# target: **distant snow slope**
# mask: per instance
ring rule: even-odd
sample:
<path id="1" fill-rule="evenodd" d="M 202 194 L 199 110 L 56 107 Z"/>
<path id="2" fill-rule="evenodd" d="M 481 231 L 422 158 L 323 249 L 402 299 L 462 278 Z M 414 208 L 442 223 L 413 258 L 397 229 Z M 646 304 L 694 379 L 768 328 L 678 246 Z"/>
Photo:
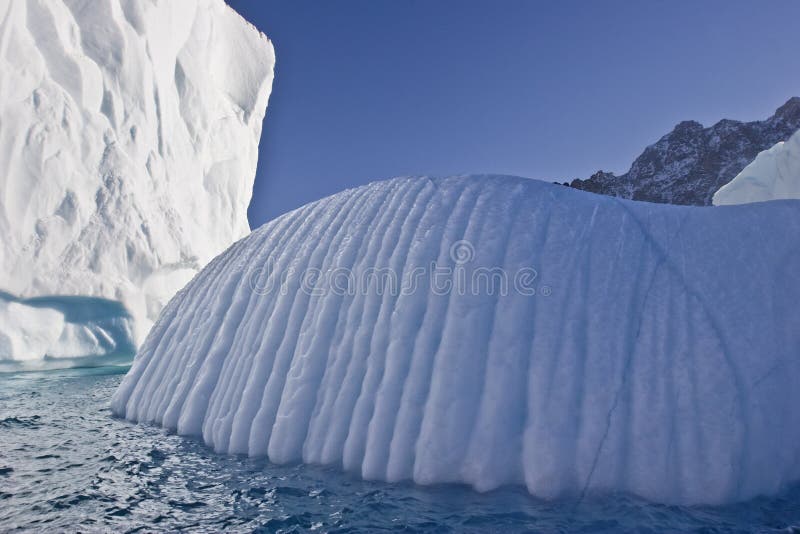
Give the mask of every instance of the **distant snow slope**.
<path id="1" fill-rule="evenodd" d="M 151 0 L 17 0 L 0 3 L 0 288 L 19 297 L 62 294 L 101 297 L 124 303 L 134 320 L 135 338 L 140 341 L 168 299 L 209 260 L 249 230 L 246 214 L 253 184 L 261 126 L 271 87 L 274 58 L 270 41 L 220 0 L 155 1 Z M 23 347 L 11 358 L 37 357 Z"/>
<path id="2" fill-rule="evenodd" d="M 199 435 L 218 451 L 268 456 L 274 462 L 296 461 L 340 465 L 369 479 L 467 483 L 482 491 L 508 483 L 524 483 L 532 494 L 544 497 L 616 489 L 669 503 L 721 503 L 773 492 L 800 476 L 800 251 L 800 201 L 787 201 L 710 209 L 623 201 L 537 181 L 506 177 L 479 176 L 443 179 L 405 178 L 371 184 L 326 198 L 271 221 L 215 259 L 166 306 L 113 399 L 112 411 L 131 420 L 156 422 L 184 434 Z"/>
<path id="3" fill-rule="evenodd" d="M 760 153 L 753 162 L 749 165 L 730 182 L 714 194 L 713 201 L 714 205 L 726 205 L 782 199 L 800 199 L 800 130 L 785 142 L 780 142 L 768 150 Z"/>

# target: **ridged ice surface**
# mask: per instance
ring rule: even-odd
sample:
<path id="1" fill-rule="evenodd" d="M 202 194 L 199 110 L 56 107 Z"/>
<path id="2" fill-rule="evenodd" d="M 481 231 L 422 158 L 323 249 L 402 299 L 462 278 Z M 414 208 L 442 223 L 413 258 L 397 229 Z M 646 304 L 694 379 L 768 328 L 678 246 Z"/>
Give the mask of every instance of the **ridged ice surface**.
<path id="1" fill-rule="evenodd" d="M 623 201 L 536 181 L 507 177 L 480 176 L 440 179 L 400 178 L 342 192 L 271 221 L 218 256 L 167 305 L 111 403 L 114 412 L 131 420 L 155 422 L 184 434 L 199 435 L 218 451 L 266 456 L 278 463 L 298 461 L 339 465 L 368 479 L 467 483 L 482 491 L 504 484 L 524 484 L 534 496 L 549 497 L 617 489 L 662 502 L 719 503 L 773 492 L 800 476 L 800 253 L 800 202 L 788 201 L 719 208 L 680 207 Z"/>

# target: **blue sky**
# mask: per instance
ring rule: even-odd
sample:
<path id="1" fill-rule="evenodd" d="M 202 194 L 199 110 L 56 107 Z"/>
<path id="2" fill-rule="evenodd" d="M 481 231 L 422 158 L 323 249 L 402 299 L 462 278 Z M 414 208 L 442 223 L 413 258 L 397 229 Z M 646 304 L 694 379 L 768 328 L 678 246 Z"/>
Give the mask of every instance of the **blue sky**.
<path id="1" fill-rule="evenodd" d="M 694 119 L 708 125 L 722 118 L 753 120 L 767 117 L 791 95 L 800 95 L 800 63 L 797 59 L 799 0 L 731 1 L 591 1 L 498 0 L 488 1 L 418 0 L 229 0 L 229 4 L 271 38 L 277 52 L 276 77 L 263 130 L 257 176 L 249 216 L 253 228 L 280 214 L 343 189 L 394 176 L 416 174 L 504 173 L 560 181 L 589 175 L 599 169 L 624 172 L 640 151 L 684 119 Z"/>

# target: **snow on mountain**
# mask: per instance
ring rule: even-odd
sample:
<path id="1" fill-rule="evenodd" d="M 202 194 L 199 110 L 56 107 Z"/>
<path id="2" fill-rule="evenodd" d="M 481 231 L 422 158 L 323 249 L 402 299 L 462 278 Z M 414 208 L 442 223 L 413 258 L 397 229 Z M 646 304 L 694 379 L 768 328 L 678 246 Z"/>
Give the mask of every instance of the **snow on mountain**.
<path id="1" fill-rule="evenodd" d="M 440 179 L 404 178 L 371 184 L 323 199 L 271 221 L 218 256 L 166 306 L 113 399 L 112 411 L 133 421 L 155 422 L 186 435 L 199 435 L 217 451 L 267 456 L 273 461 L 340 465 L 368 479 L 467 483 L 482 491 L 504 484 L 524 484 L 532 495 L 547 497 L 617 489 L 667 503 L 723 503 L 775 492 L 800 476 L 800 308 L 800 251 L 800 202 L 787 201 L 710 209 L 630 202 L 521 178 L 481 176 Z"/>
<path id="2" fill-rule="evenodd" d="M 771 148 L 759 154 L 753 162 L 749 165 L 730 182 L 717 191 L 713 198 L 713 205 L 726 205 L 765 201 L 779 199 L 800 199 L 800 129 L 787 141 L 778 143 Z"/>
<path id="3" fill-rule="evenodd" d="M 694 121 L 683 121 L 674 130 L 649 147 L 636 159 L 628 172 L 619 176 L 601 170 L 587 180 L 575 179 L 570 185 L 578 189 L 616 197 L 653 202 L 688 205 L 710 205 L 715 192 L 731 180 L 762 151 L 781 141 L 785 141 L 800 128 L 800 98 L 793 97 L 777 110 L 773 116 L 765 120 L 746 123 L 727 119 L 707 128 Z"/>
<path id="4" fill-rule="evenodd" d="M 0 289 L 21 298 L 62 295 L 99 297 L 122 303 L 130 314 L 134 340 L 141 341 L 165 302 L 212 258 L 249 231 L 246 213 L 251 194 L 262 122 L 272 82 L 274 58 L 271 42 L 220 0 L 192 0 L 161 2 L 150 0 L 31 0 L 0 3 L 0 202 Z M 58 345 L 39 350 L 22 342 L 0 357 L 27 358 L 61 351 Z M 1 318 L 0 335 L 14 335 L 14 325 Z"/>

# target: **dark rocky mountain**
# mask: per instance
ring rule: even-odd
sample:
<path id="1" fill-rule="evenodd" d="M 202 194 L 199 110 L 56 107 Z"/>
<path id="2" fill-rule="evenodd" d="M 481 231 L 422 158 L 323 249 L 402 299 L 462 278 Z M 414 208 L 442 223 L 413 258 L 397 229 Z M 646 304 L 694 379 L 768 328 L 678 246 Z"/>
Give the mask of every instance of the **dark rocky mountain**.
<path id="1" fill-rule="evenodd" d="M 731 180 L 762 151 L 780 141 L 784 141 L 800 128 L 800 97 L 792 97 L 769 118 L 763 121 L 746 122 L 724 119 L 707 128 L 695 121 L 682 121 L 669 133 L 650 146 L 636 159 L 627 173 L 617 176 L 612 173 L 599 171 L 586 180 L 574 179 L 569 186 L 583 190 L 623 198 L 653 202 L 690 205 L 710 205 L 715 192 Z"/>

